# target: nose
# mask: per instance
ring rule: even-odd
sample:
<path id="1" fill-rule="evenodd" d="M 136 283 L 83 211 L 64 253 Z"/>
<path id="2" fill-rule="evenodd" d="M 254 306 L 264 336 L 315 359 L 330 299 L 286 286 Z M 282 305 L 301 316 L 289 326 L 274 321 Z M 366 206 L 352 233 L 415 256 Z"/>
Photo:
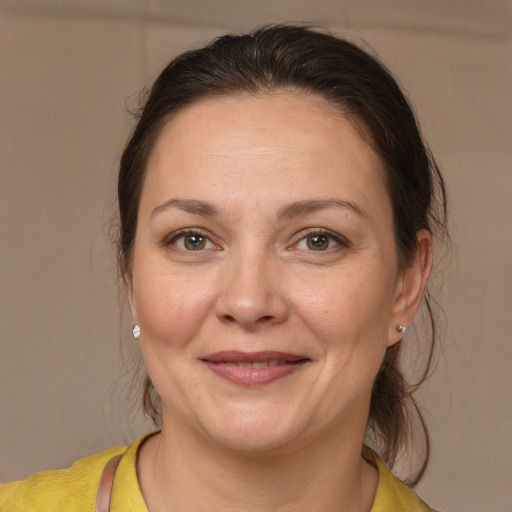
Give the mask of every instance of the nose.
<path id="1" fill-rule="evenodd" d="M 234 261 L 226 262 L 226 268 L 223 278 L 223 287 L 216 304 L 216 314 L 223 323 L 237 324 L 244 329 L 254 331 L 264 327 L 279 324 L 286 320 L 289 310 L 287 302 L 285 298 L 283 276 L 279 274 L 279 266 L 266 254 L 254 254 L 250 256 L 246 254 Z"/>

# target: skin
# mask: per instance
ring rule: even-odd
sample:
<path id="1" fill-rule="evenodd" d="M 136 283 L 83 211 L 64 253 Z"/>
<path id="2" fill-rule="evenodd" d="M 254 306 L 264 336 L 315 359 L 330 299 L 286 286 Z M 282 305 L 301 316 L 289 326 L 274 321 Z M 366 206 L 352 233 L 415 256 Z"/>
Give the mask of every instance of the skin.
<path id="1" fill-rule="evenodd" d="M 137 470 L 143 495 L 151 512 L 163 510 L 341 511 L 370 511 L 378 479 L 376 470 L 363 461 L 360 454 L 366 428 L 372 385 L 387 347 L 399 342 L 402 336 L 395 326 L 410 324 L 419 307 L 432 264 L 430 233 L 419 231 L 417 254 L 410 268 L 399 270 L 393 232 L 392 206 L 384 182 L 385 171 L 382 162 L 349 121 L 322 99 L 288 91 L 280 91 L 265 95 L 225 97 L 200 101 L 187 108 L 165 126 L 150 157 L 139 209 L 138 224 L 128 280 L 133 321 L 141 326 L 140 346 L 150 376 L 163 401 L 163 432 L 147 441 L 140 450 Z M 240 386 L 213 373 L 203 362 L 205 355 L 224 350 L 289 352 L 309 359 L 293 374 L 263 386 Z M 182 229 L 193 229 L 197 234 L 183 234 Z"/>

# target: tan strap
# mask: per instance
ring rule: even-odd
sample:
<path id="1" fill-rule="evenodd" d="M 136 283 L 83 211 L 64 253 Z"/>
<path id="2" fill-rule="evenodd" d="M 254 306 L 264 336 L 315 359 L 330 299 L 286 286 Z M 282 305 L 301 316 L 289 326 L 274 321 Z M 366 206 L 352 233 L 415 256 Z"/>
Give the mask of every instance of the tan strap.
<path id="1" fill-rule="evenodd" d="M 115 475 L 121 459 L 121 455 L 118 455 L 109 460 L 104 469 L 99 484 L 96 502 L 96 512 L 110 512 L 110 504 Z"/>

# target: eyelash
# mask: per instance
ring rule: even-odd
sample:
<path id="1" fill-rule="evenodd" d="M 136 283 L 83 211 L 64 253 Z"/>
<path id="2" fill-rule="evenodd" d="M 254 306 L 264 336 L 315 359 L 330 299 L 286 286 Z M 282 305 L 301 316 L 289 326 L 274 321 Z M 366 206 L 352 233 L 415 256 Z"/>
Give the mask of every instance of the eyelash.
<path id="1" fill-rule="evenodd" d="M 304 250 L 308 252 L 324 252 L 335 249 L 339 247 L 350 247 L 350 242 L 344 237 L 325 229 L 319 229 L 315 228 L 305 233 L 301 233 L 300 238 L 291 246 L 289 250 L 295 249 Z M 181 250 L 187 252 L 201 252 L 205 250 L 218 250 L 221 248 L 216 245 L 206 233 L 196 228 L 186 228 L 173 233 L 171 237 L 165 240 L 163 245 L 167 247 L 174 246 L 176 250 Z M 177 241 L 181 239 L 185 240 L 187 236 L 189 237 L 196 236 L 202 238 L 206 244 L 210 243 L 213 247 L 204 248 L 204 247 L 195 250 L 182 247 L 177 247 Z M 299 248 L 299 244 L 304 241 L 307 245 L 307 240 L 316 237 L 324 237 L 328 239 L 329 245 L 324 249 L 315 250 L 310 247 L 306 248 Z M 331 247 L 331 242 L 335 243 L 335 247 Z"/>
<path id="2" fill-rule="evenodd" d="M 200 230 L 195 228 L 186 228 L 173 233 L 171 237 L 165 240 L 163 245 L 167 247 L 173 246 L 177 248 L 175 250 L 180 250 L 188 252 L 200 252 L 203 250 L 216 250 L 220 248 L 213 242 L 209 236 Z M 178 248 L 177 245 L 177 241 L 181 239 L 185 240 L 187 236 L 188 238 L 193 236 L 200 237 L 208 242 L 214 246 L 207 249 L 189 250 L 185 248 Z"/>
<path id="3" fill-rule="evenodd" d="M 350 242 L 344 237 L 331 231 L 324 229 L 312 229 L 310 232 L 302 233 L 300 239 L 292 246 L 297 248 L 299 244 L 304 241 L 307 243 L 307 240 L 316 237 L 326 237 L 329 241 L 329 245 L 326 249 L 322 250 L 315 251 L 314 249 L 301 249 L 310 252 L 324 252 L 338 248 L 344 247 L 345 248 L 350 247 Z M 330 247 L 332 241 L 334 241 L 336 245 L 334 247 Z"/>

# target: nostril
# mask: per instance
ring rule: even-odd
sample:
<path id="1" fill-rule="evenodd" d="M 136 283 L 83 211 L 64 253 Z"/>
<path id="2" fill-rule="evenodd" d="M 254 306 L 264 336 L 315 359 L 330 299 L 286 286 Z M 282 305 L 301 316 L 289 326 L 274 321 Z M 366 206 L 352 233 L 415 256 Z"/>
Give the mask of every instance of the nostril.
<path id="1" fill-rule="evenodd" d="M 274 317 L 271 315 L 265 315 L 258 318 L 257 318 L 255 322 L 251 322 L 251 323 L 258 324 L 266 323 L 271 321 Z M 227 314 L 223 316 L 224 321 L 228 323 L 238 323 L 242 321 L 243 322 L 240 318 L 238 321 L 236 317 L 232 315 Z"/>
<path id="2" fill-rule="evenodd" d="M 238 324 L 245 329 L 251 330 L 273 325 L 275 323 L 281 323 L 287 316 L 288 308 L 283 298 L 276 293 L 274 289 L 251 283 L 244 283 L 243 280 L 239 284 L 227 286 L 226 291 L 219 296 L 215 306 L 215 314 L 220 321 L 227 325 L 233 325 Z"/>

